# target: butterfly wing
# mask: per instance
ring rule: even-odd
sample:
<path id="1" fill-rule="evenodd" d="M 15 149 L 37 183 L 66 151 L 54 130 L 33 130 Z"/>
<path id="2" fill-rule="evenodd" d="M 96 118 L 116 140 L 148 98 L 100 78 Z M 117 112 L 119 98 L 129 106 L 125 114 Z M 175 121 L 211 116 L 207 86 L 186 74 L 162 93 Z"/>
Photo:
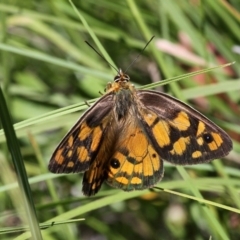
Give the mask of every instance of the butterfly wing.
<path id="1" fill-rule="evenodd" d="M 105 133 L 107 131 L 109 119 L 111 115 L 111 111 L 113 107 L 113 100 L 111 95 L 105 95 L 99 100 L 90 108 L 86 111 L 73 127 L 62 140 L 54 152 L 49 163 L 48 167 L 51 172 L 58 173 L 82 172 L 87 170 L 99 152 L 99 148 Z"/>
<path id="2" fill-rule="evenodd" d="M 140 117 L 145 126 L 146 131 L 153 143 L 154 147 L 158 153 L 163 159 L 176 164 L 197 164 L 203 162 L 207 162 L 213 159 L 220 158 L 226 156 L 232 148 L 232 142 L 229 136 L 220 128 L 197 111 L 180 101 L 165 94 L 153 91 L 144 91 L 146 90 L 137 92 L 140 102 L 144 106 L 140 112 Z"/>
<path id="3" fill-rule="evenodd" d="M 137 114 L 134 109 L 134 105 L 129 109 L 129 113 L 124 120 L 120 126 L 118 133 L 118 139 L 116 139 L 115 149 L 111 157 L 108 162 L 108 165 L 106 169 L 107 183 L 114 187 L 119 188 L 125 191 L 138 190 L 145 189 L 151 187 L 161 180 L 163 176 L 163 162 L 157 152 L 154 148 L 151 141 L 145 131 L 141 122 L 137 117 Z"/>

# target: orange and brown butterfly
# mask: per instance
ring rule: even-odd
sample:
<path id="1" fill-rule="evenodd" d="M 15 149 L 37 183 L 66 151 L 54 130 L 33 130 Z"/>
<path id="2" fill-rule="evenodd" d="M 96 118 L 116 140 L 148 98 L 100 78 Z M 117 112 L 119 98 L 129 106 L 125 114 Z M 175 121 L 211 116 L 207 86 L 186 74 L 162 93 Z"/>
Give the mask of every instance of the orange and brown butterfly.
<path id="1" fill-rule="evenodd" d="M 120 70 L 113 82 L 107 85 L 106 92 L 98 101 L 86 111 L 58 145 L 51 158 L 49 165 L 49 170 L 54 173 L 73 173 L 84 172 L 82 190 L 85 195 L 90 196 L 96 194 L 104 181 L 114 187 L 119 188 L 125 191 L 140 190 L 152 187 L 162 179 L 164 171 L 163 166 L 163 160 L 176 164 L 182 165 L 203 163 L 226 156 L 232 148 L 232 142 L 229 136 L 219 127 L 197 111 L 184 103 L 166 94 L 160 92 L 147 90 L 136 90 L 131 83 L 128 75 Z"/>

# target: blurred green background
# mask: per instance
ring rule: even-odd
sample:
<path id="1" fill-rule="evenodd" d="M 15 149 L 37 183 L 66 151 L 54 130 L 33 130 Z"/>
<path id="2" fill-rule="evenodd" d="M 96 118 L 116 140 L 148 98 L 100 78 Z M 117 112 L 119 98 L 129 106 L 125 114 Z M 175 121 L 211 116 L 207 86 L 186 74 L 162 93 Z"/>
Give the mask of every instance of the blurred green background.
<path id="1" fill-rule="evenodd" d="M 112 239 L 198 239 L 240 239 L 240 142 L 240 93 L 240 0 L 185 0 L 181 1 L 169 0 L 133 0 L 119 1 L 101 0 L 73 1 L 79 12 L 79 17 L 68 0 L 46 1 L 26 1 L 2 0 L 0 4 L 0 83 L 14 123 L 31 188 L 39 223 L 55 221 L 56 225 L 41 231 L 44 239 L 95 239 L 99 240 Z M 165 164 L 165 177 L 157 186 L 176 192 L 172 194 L 166 190 L 140 191 L 125 193 L 104 184 L 96 196 L 89 198 L 82 195 L 81 190 L 82 174 L 56 175 L 48 172 L 47 166 L 51 155 L 58 143 L 87 107 L 84 101 L 98 98 L 108 82 L 113 80 L 116 72 L 89 47 L 85 44 L 85 40 L 91 43 L 108 61 L 125 70 L 137 56 L 141 55 L 128 71 L 132 82 L 136 87 L 157 82 L 162 80 L 198 70 L 234 61 L 234 65 L 154 88 L 170 94 L 186 102 L 204 114 L 229 133 L 234 143 L 234 150 L 224 159 L 201 165 L 181 167 Z M 0 135 L 0 239 L 29 239 L 29 235 L 17 231 L 16 227 L 30 224 L 20 200 L 19 189 L 16 184 L 16 175 L 7 147 L 2 129 Z M 67 221 L 75 218 L 85 218 L 84 221 L 57 225 L 57 221 Z M 142 54 L 141 50 L 154 34 L 154 39 Z M 186 194 L 181 197 L 178 193 Z M 202 199 L 210 200 L 205 203 Z"/>

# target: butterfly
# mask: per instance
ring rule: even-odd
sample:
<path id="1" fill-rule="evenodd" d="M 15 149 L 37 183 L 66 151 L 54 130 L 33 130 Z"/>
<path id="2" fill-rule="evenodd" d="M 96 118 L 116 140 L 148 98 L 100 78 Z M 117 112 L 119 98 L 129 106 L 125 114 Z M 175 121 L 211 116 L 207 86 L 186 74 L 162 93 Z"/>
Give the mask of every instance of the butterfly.
<path id="1" fill-rule="evenodd" d="M 174 164 L 184 165 L 204 163 L 214 159 L 226 156 L 232 148 L 232 142 L 227 133 L 193 108 L 178 100 L 164 93 L 148 90 L 138 90 L 129 82 L 131 78 L 120 69 L 113 82 L 107 85 L 105 94 L 86 111 L 62 140 L 54 152 L 49 163 L 49 170 L 54 173 L 73 173 L 84 172 L 82 190 L 84 195 L 90 196 L 96 194 L 104 181 L 114 187 L 125 191 L 140 190 L 152 187 L 162 179 L 164 173 L 163 164 L 164 160 Z"/>

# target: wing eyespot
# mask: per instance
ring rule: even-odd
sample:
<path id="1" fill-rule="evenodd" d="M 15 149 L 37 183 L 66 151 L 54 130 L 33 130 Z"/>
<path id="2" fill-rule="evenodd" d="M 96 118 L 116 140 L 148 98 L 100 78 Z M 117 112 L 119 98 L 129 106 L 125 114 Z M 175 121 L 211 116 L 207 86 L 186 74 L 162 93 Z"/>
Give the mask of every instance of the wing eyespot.
<path id="1" fill-rule="evenodd" d="M 211 134 L 207 133 L 206 132 L 203 136 L 203 138 L 206 143 L 210 143 L 214 140 Z"/>
<path id="2" fill-rule="evenodd" d="M 119 168 L 120 167 L 120 163 L 118 159 L 113 158 L 110 162 L 111 167 L 115 169 Z"/>

